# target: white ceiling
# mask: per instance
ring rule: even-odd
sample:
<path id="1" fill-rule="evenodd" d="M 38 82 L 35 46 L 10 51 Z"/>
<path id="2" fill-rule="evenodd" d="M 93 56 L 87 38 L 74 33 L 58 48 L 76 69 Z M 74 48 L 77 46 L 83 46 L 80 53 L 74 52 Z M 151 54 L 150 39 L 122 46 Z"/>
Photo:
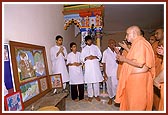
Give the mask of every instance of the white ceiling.
<path id="1" fill-rule="evenodd" d="M 164 23 L 164 5 L 162 4 L 124 4 L 105 4 L 104 6 L 105 10 L 104 15 L 104 24 L 103 31 L 109 33 L 113 33 L 123 31 L 125 31 L 127 27 L 131 26 L 132 25 L 136 25 L 140 26 L 142 30 L 147 31 L 151 31 L 151 32 L 155 29 L 159 27 L 163 27 Z"/>

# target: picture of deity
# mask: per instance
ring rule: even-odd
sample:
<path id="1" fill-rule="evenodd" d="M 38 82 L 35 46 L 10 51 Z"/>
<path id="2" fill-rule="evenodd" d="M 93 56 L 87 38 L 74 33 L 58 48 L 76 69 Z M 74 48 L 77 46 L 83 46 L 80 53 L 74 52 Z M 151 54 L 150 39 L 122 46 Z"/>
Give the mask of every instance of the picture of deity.
<path id="1" fill-rule="evenodd" d="M 7 45 L 4 45 L 4 61 L 9 61 L 9 58 L 8 49 Z"/>
<path id="2" fill-rule="evenodd" d="M 20 92 L 13 92 L 15 93 L 5 96 L 5 102 L 6 110 L 9 111 L 19 111 L 23 110 L 23 107 L 22 103 L 23 105 L 21 98 Z"/>
<path id="3" fill-rule="evenodd" d="M 47 82 L 46 78 L 41 78 L 43 79 L 40 79 L 41 90 L 44 91 L 47 89 Z"/>
<path id="4" fill-rule="evenodd" d="M 82 27 L 86 26 L 85 25 L 85 21 L 83 16 L 81 22 Z"/>
<path id="5" fill-rule="evenodd" d="M 46 75 L 44 61 L 43 55 L 42 51 L 38 50 L 33 51 L 34 53 L 34 62 L 35 72 L 36 76 L 42 76 Z"/>
<path id="6" fill-rule="evenodd" d="M 21 81 L 31 78 L 36 77 L 35 74 L 34 63 L 34 59 L 31 51 L 17 50 L 17 55 L 16 60 L 17 58 L 18 72 L 20 80 Z"/>
<path id="7" fill-rule="evenodd" d="M 88 27 L 89 27 L 89 17 L 87 15 L 85 18 L 85 26 Z"/>
<path id="8" fill-rule="evenodd" d="M 52 88 L 62 88 L 62 78 L 61 74 L 56 74 L 51 76 L 51 80 Z"/>
<path id="9" fill-rule="evenodd" d="M 100 26 L 101 24 L 100 25 L 101 20 L 100 22 L 100 16 L 98 15 L 96 15 L 96 26 Z"/>

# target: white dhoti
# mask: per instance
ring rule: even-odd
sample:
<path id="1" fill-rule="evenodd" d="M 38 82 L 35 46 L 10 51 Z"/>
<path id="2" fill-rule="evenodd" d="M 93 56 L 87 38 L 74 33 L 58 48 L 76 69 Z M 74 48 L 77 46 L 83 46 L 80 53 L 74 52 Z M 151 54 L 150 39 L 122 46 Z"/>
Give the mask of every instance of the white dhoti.
<path id="1" fill-rule="evenodd" d="M 116 94 L 117 87 L 118 81 L 116 77 L 115 76 L 111 77 L 112 76 L 108 77 L 108 80 L 106 82 L 107 86 L 107 90 L 109 97 L 109 98 L 113 98 Z"/>
<path id="2" fill-rule="evenodd" d="M 100 93 L 99 84 L 99 82 L 95 83 L 87 83 L 87 87 L 88 97 L 94 97 L 92 96 L 98 97 Z"/>

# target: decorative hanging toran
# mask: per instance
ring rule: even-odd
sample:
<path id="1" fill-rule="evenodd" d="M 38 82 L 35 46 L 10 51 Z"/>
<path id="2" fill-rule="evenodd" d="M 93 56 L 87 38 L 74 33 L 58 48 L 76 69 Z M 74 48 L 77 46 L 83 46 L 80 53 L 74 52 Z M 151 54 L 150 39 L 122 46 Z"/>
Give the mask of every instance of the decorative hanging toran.
<path id="1" fill-rule="evenodd" d="M 103 23 L 103 13 L 104 9 L 103 5 L 99 4 L 68 4 L 64 5 L 64 12 L 63 10 L 64 18 L 64 28 L 66 31 L 68 27 L 73 23 L 80 29 L 81 35 L 81 47 L 83 48 L 85 45 L 84 37 L 87 35 L 91 35 L 93 39 L 94 40 L 95 40 L 98 47 L 100 48 L 100 41 L 102 37 L 102 33 Z"/>

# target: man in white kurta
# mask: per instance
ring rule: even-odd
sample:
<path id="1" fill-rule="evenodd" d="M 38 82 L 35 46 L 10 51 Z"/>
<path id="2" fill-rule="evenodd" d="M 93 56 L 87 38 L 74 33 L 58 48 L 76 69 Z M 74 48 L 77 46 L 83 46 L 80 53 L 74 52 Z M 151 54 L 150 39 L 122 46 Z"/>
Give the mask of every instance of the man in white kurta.
<path id="1" fill-rule="evenodd" d="M 63 89 L 65 89 L 66 85 L 66 82 L 69 82 L 69 76 L 66 65 L 65 61 L 67 56 L 67 52 L 65 47 L 62 45 L 63 39 L 63 37 L 58 35 L 57 37 L 56 35 L 56 45 L 54 46 L 50 49 L 50 53 L 52 64 L 52 70 L 53 74 L 61 74 L 62 76 L 63 85 Z"/>
<path id="2" fill-rule="evenodd" d="M 116 43 L 113 39 L 109 39 L 108 44 L 108 48 L 103 52 L 103 56 L 102 60 L 104 73 L 104 78 L 106 82 L 107 86 L 107 90 L 109 97 L 109 99 L 108 104 L 110 105 L 112 104 L 112 100 L 116 94 L 117 84 L 118 84 L 117 75 L 117 71 L 118 65 L 116 59 L 117 53 L 116 55 L 115 49 Z"/>
<path id="3" fill-rule="evenodd" d="M 84 82 L 83 73 L 82 69 L 82 65 L 78 65 L 80 66 L 69 66 L 69 72 L 70 80 L 70 84 L 83 84 Z M 67 64 L 71 63 L 71 64 L 76 62 L 77 63 L 81 63 L 80 60 L 80 52 L 75 52 L 77 53 L 70 52 L 68 55 L 67 60 Z"/>
<path id="4" fill-rule="evenodd" d="M 85 41 L 87 45 L 82 49 L 81 56 L 81 60 L 84 62 L 85 66 L 84 79 L 85 83 L 87 83 L 88 98 L 89 96 L 88 101 L 92 102 L 93 96 L 95 96 L 96 100 L 100 101 L 99 94 L 100 93 L 99 90 L 100 90 L 99 87 L 99 82 L 102 82 L 103 81 L 103 77 L 100 69 L 99 62 L 101 59 L 102 55 L 99 48 L 95 45 L 92 44 L 92 40 L 91 35 L 90 37 L 89 35 L 85 37 Z"/>
<path id="5" fill-rule="evenodd" d="M 85 99 L 84 98 L 84 78 L 82 68 L 82 64 L 80 58 L 80 52 L 77 52 L 77 47 L 76 43 L 72 42 L 70 45 L 71 51 L 73 51 L 69 53 L 67 57 L 67 64 L 69 68 L 70 83 L 71 89 L 71 96 L 72 100 L 78 101 L 78 99 L 77 99 L 79 96 L 79 100 Z"/>

